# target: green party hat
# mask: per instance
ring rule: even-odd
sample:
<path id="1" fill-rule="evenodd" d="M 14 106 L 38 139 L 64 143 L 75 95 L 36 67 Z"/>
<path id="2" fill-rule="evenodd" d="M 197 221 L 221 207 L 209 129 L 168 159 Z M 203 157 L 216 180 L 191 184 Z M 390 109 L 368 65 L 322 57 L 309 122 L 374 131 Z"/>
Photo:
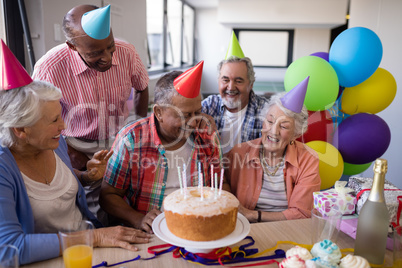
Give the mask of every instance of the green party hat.
<path id="1" fill-rule="evenodd" d="M 234 32 L 233 30 L 232 33 L 231 39 L 225 58 L 226 61 L 230 56 L 235 56 L 239 58 L 243 58 L 245 57 L 243 52 L 241 48 Z"/>

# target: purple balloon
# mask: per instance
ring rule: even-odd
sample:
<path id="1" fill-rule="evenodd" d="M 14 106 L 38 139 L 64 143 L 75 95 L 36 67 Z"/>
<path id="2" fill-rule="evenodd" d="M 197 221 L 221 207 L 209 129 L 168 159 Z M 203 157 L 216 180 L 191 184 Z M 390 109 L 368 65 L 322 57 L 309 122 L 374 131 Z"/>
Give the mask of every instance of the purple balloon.
<path id="1" fill-rule="evenodd" d="M 333 141 L 333 145 L 338 149 L 342 156 L 344 161 L 351 164 L 363 164 L 371 162 L 380 157 L 385 153 L 389 146 L 391 137 L 391 132 L 386 122 L 377 115 L 365 113 L 359 113 L 350 116 L 341 122 L 335 131 Z"/>
<path id="2" fill-rule="evenodd" d="M 325 52 L 317 52 L 309 55 L 312 56 L 316 56 L 321 58 L 327 61 L 328 63 L 329 61 L 329 53 Z"/>

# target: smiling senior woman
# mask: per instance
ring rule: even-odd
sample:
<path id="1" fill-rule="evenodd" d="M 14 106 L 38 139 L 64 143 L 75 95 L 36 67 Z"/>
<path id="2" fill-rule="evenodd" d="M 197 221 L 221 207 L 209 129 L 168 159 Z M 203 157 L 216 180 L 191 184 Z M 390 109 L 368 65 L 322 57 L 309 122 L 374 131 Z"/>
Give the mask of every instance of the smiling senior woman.
<path id="1" fill-rule="evenodd" d="M 67 152 L 67 146 L 60 133 L 66 127 L 61 116 L 61 106 L 59 101 L 62 96 L 60 90 L 47 82 L 33 81 L 26 85 L 8 90 L 0 90 L 0 244 L 11 244 L 17 247 L 20 253 L 20 263 L 23 264 L 53 258 L 61 255 L 58 231 L 78 221 L 86 219 L 92 221 L 97 228 L 102 226 L 88 209 L 83 188 L 73 170 Z M 94 246 L 106 247 L 115 246 L 126 248 L 130 250 L 138 250 L 132 243 L 144 243 L 148 242 L 149 235 L 136 229 L 119 226 L 118 227 L 102 228 L 94 230 Z M 102 178 L 108 158 L 112 155 L 107 151 L 99 151 L 88 163 L 88 177 L 93 180 Z"/>
<path id="2" fill-rule="evenodd" d="M 285 107 L 283 101 L 285 92 L 271 96 L 269 101 L 266 116 L 262 130 L 262 137 L 251 141 L 240 144 L 232 149 L 228 154 L 228 163 L 225 175 L 233 193 L 237 196 L 241 204 L 239 210 L 251 222 L 287 220 L 310 217 L 313 204 L 313 191 L 320 191 L 319 160 L 317 155 L 312 149 L 295 140 L 306 131 L 308 114 L 306 109 L 301 100 L 300 108 L 295 112 Z"/>

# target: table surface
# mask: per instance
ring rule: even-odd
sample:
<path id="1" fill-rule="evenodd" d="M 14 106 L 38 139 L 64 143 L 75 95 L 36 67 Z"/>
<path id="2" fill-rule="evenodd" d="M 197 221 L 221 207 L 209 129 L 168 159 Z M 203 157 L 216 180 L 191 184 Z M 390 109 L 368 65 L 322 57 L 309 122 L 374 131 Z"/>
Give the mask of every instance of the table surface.
<path id="1" fill-rule="evenodd" d="M 301 244 L 311 244 L 311 219 L 300 219 L 302 220 L 281 221 L 277 222 L 257 223 L 251 224 L 250 235 L 256 241 L 252 248 L 258 248 L 260 252 L 273 247 L 280 241 L 292 241 Z M 133 252 L 124 249 L 116 248 L 95 248 L 93 255 L 93 265 L 106 261 L 110 264 L 117 263 L 126 260 L 133 259 L 139 255 L 143 258 L 153 257 L 147 251 L 148 247 L 166 243 L 154 235 L 151 242 L 147 244 L 138 244 L 139 251 Z M 167 253 L 157 257 L 152 260 L 140 260 L 115 266 L 113 266 L 118 268 L 123 267 L 129 268 L 130 267 L 152 268 L 157 267 L 173 267 L 177 268 L 186 267 L 200 267 L 200 265 L 189 262 L 181 258 L 176 259 L 172 257 L 172 253 Z M 62 256 L 48 261 L 39 262 L 28 265 L 20 266 L 27 268 L 64 268 Z M 337 244 L 341 249 L 348 248 L 353 248 L 355 240 L 342 232 L 339 233 Z M 387 250 L 386 261 L 386 266 L 391 266 L 392 262 L 392 252 Z M 279 248 L 286 250 L 294 246 L 290 244 L 281 244 Z M 240 246 L 246 242 L 243 240 L 229 247 Z M 278 267 L 276 263 L 263 267 Z M 223 267 L 218 265 L 213 267 Z M 276 260 L 280 262 L 281 258 Z"/>

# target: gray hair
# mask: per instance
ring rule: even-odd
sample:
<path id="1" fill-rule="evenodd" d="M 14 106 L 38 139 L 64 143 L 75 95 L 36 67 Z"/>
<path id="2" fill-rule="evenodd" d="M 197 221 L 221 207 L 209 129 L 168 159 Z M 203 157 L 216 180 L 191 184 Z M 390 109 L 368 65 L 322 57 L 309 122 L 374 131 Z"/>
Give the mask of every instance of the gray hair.
<path id="1" fill-rule="evenodd" d="M 43 102 L 59 100 L 62 96 L 61 90 L 47 82 L 36 80 L 25 86 L 5 91 L 6 90 L 0 90 L 0 145 L 4 147 L 11 147 L 16 142 L 16 138 L 11 128 L 26 127 L 34 125 L 42 116 L 41 109 Z"/>
<path id="2" fill-rule="evenodd" d="M 265 109 L 266 111 L 264 112 L 268 112 L 270 108 L 274 106 L 275 105 L 279 107 L 285 114 L 285 115 L 289 117 L 294 118 L 295 122 L 295 136 L 298 137 L 302 135 L 307 131 L 308 125 L 308 113 L 307 109 L 304 104 L 300 113 L 296 113 L 290 110 L 283 106 L 281 98 L 288 92 L 283 92 L 272 95 L 269 99 Z"/>
<path id="3" fill-rule="evenodd" d="M 171 105 L 173 97 L 179 95 L 173 84 L 175 78 L 177 78 L 180 74 L 184 73 L 180 71 L 172 71 L 162 76 L 157 82 L 155 86 L 154 93 L 154 100 L 155 104 L 162 105 L 162 106 L 167 105 Z"/>
<path id="4" fill-rule="evenodd" d="M 234 56 L 230 56 L 228 59 L 224 60 L 221 61 L 218 65 L 218 73 L 220 77 L 220 75 L 221 69 L 224 64 L 228 63 L 232 63 L 243 62 L 246 64 L 247 68 L 247 76 L 250 82 L 250 84 L 253 84 L 255 81 L 255 73 L 253 67 L 253 65 L 251 59 L 247 57 L 241 58 Z"/>

